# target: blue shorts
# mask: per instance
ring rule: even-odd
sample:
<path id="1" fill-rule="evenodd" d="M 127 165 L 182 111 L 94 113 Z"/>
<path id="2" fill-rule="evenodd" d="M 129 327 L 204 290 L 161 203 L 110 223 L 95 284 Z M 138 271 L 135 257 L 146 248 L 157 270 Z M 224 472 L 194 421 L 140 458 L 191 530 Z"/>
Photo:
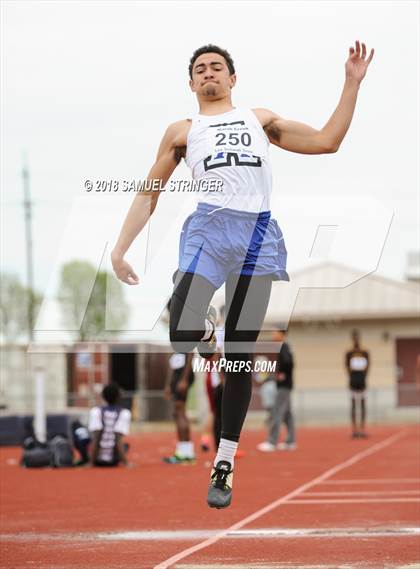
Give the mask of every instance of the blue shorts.
<path id="1" fill-rule="evenodd" d="M 179 270 L 183 272 L 195 273 L 205 278 L 218 288 L 226 281 L 229 274 L 256 275 L 254 276 L 272 275 L 273 280 L 290 280 L 286 270 L 287 253 L 282 233 L 276 221 L 272 219 L 269 211 L 259 213 L 245 212 L 226 208 L 218 209 L 209 204 L 199 203 L 197 209 L 184 222 L 181 234 L 179 248 Z"/>

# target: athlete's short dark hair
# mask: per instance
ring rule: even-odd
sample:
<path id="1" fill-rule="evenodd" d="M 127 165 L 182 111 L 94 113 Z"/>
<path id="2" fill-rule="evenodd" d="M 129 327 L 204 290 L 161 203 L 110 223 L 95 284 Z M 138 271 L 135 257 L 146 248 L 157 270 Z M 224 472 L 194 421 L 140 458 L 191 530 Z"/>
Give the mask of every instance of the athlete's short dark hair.
<path id="1" fill-rule="evenodd" d="M 229 74 L 232 75 L 235 73 L 235 69 L 233 60 L 230 54 L 224 49 L 217 46 L 213 44 L 208 44 L 195 50 L 190 60 L 189 69 L 189 75 L 192 80 L 192 72 L 194 64 L 198 57 L 203 54 L 208 53 L 216 53 L 222 56 L 225 60 L 227 64 L 229 70 Z"/>
<path id="2" fill-rule="evenodd" d="M 119 386 L 117 383 L 113 382 L 108 384 L 103 388 L 102 395 L 103 399 L 110 405 L 113 405 L 117 403 L 120 398 L 121 393 L 120 390 Z"/>

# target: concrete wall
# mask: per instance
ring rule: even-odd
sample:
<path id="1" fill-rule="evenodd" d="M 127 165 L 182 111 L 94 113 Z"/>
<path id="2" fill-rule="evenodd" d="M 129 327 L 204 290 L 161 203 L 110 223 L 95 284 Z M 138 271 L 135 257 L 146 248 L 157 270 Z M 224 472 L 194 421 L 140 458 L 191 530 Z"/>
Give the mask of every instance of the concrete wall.
<path id="1" fill-rule="evenodd" d="M 400 320 L 382 320 L 334 322 L 291 323 L 289 327 L 289 341 L 293 351 L 296 365 L 295 374 L 296 386 L 300 389 L 332 388 L 347 387 L 347 375 L 344 363 L 345 352 L 351 347 L 350 333 L 355 328 L 360 331 L 362 344 L 370 353 L 371 365 L 368 377 L 368 386 L 373 387 L 394 387 L 397 379 L 395 339 L 400 338 L 419 337 L 419 329 L 415 319 Z M 268 339 L 270 335 L 266 333 L 261 335 L 260 339 Z"/>

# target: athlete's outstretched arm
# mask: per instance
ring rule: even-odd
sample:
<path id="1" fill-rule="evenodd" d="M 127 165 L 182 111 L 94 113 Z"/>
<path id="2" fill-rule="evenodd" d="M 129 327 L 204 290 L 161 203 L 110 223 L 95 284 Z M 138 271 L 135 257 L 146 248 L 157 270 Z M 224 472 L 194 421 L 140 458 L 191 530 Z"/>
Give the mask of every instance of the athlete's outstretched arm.
<path id="1" fill-rule="evenodd" d="M 131 285 L 138 284 L 138 277 L 128 262 L 124 260 L 124 256 L 134 240 L 147 223 L 156 206 L 161 191 L 145 191 L 137 193 L 128 212 L 116 244 L 111 254 L 111 258 L 114 271 L 120 280 Z M 159 180 L 161 188 L 166 184 L 183 155 L 183 149 L 185 145 L 185 129 L 189 125 L 188 121 L 179 121 L 169 126 L 160 144 L 156 160 L 148 175 L 146 180 Z"/>
<path id="2" fill-rule="evenodd" d="M 349 49 L 349 56 L 345 66 L 346 77 L 342 94 L 337 107 L 325 126 L 320 131 L 305 124 L 284 119 L 271 111 L 264 109 L 255 109 L 254 111 L 266 132 L 268 137 L 272 143 L 279 147 L 293 152 L 305 154 L 319 154 L 336 152 L 345 136 L 350 125 L 354 112 L 359 88 L 374 54 L 373 48 L 367 58 L 366 44 L 356 41 L 355 46 Z"/>

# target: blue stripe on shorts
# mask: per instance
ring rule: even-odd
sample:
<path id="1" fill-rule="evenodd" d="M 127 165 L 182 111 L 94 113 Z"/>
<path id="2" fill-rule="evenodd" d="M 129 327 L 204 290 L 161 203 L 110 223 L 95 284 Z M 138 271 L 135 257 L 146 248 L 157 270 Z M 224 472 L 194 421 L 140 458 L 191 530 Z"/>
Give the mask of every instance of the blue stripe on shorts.
<path id="1" fill-rule="evenodd" d="M 179 271 L 202 275 L 218 289 L 225 281 L 230 273 L 257 276 L 272 275 L 273 280 L 290 280 L 286 270 L 287 254 L 281 230 L 269 211 L 259 213 L 245 212 L 226 208 L 218 209 L 209 204 L 199 203 L 197 209 L 184 222 L 181 234 L 179 248 Z"/>

